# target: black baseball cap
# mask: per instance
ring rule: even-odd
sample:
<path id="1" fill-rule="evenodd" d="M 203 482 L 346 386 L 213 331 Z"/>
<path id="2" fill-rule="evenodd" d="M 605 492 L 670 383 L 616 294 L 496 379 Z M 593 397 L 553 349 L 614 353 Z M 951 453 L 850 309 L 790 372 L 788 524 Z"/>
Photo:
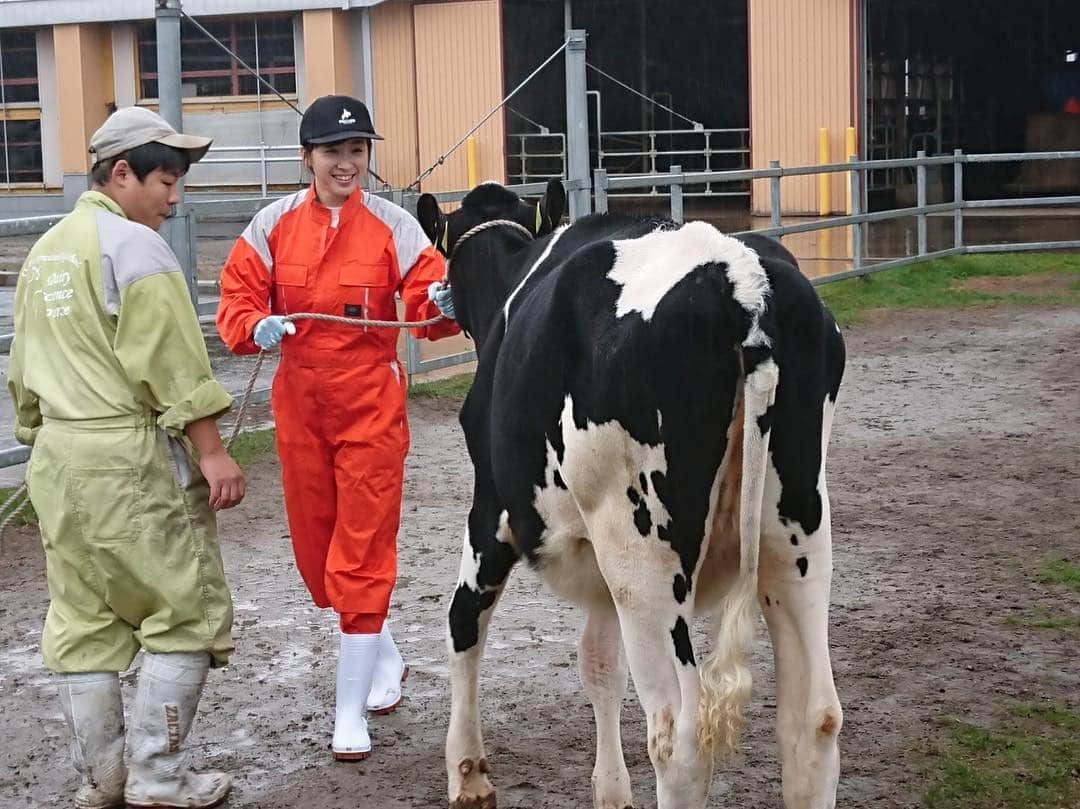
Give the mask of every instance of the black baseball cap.
<path id="1" fill-rule="evenodd" d="M 300 125 L 299 138 L 303 146 L 338 142 L 354 138 L 382 140 L 382 136 L 375 133 L 370 114 L 364 103 L 352 97 L 341 95 L 327 95 L 316 99 L 304 112 Z"/>

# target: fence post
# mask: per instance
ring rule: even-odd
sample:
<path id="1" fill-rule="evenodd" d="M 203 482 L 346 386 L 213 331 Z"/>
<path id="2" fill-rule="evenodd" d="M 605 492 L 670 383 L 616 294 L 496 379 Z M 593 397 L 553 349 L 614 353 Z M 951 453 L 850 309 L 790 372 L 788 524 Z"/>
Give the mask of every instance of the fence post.
<path id="1" fill-rule="evenodd" d="M 591 211 L 591 197 L 589 167 L 589 141 L 587 107 L 586 48 L 586 31 L 582 29 L 572 29 L 567 32 L 568 44 L 565 52 L 566 62 L 566 92 L 568 168 L 567 179 L 571 182 L 577 181 L 581 186 L 570 192 L 570 217 L 572 222 Z"/>
<path id="2" fill-rule="evenodd" d="M 953 166 L 954 180 L 954 203 L 956 207 L 954 211 L 954 247 L 958 248 L 963 247 L 963 205 L 964 201 L 963 186 L 963 153 L 961 149 L 955 149 Z"/>
<path id="3" fill-rule="evenodd" d="M 830 174 L 821 171 L 818 175 L 818 210 L 819 216 L 828 216 L 831 208 L 830 181 Z M 829 133 L 827 128 L 818 128 L 818 158 L 819 164 L 829 164 Z"/>
<path id="4" fill-rule="evenodd" d="M 183 131 L 182 118 L 180 36 L 181 0 L 156 0 L 155 17 L 157 48 L 159 109 L 163 118 L 179 132 Z M 196 281 L 196 234 L 195 225 L 183 199 L 183 178 L 176 182 L 180 200 L 159 230 L 177 257 L 186 280 L 193 303 L 198 306 L 198 289 Z"/>
<path id="5" fill-rule="evenodd" d="M 781 226 L 781 179 L 779 172 L 774 176 L 770 177 L 770 195 L 771 227 L 777 227 Z M 771 169 L 780 169 L 780 160 L 770 160 L 769 165 Z"/>
<path id="6" fill-rule="evenodd" d="M 420 360 L 420 354 L 418 341 L 409 330 L 405 330 L 406 334 L 406 359 L 407 387 L 411 387 L 413 383 L 413 379 L 415 375 L 419 370 Z"/>
<path id="7" fill-rule="evenodd" d="M 606 169 L 598 168 L 593 171 L 594 181 L 595 211 L 598 213 L 608 213 L 608 199 L 607 195 L 608 181 L 607 173 Z"/>
<path id="8" fill-rule="evenodd" d="M 927 218 L 924 209 L 927 203 L 927 189 L 926 185 L 927 175 L 925 163 L 919 162 L 916 168 L 916 202 L 919 212 L 916 217 L 917 225 L 917 254 L 921 256 L 927 253 Z M 926 159 L 926 150 L 918 150 L 916 156 L 919 161 Z"/>
<path id="9" fill-rule="evenodd" d="M 683 178 L 681 165 L 672 165 L 669 172 L 677 177 L 670 185 L 670 199 L 671 217 L 674 222 L 678 224 L 682 224 L 684 220 Z"/>
<path id="10" fill-rule="evenodd" d="M 863 227 L 862 223 L 852 224 L 852 254 L 853 268 L 857 270 L 862 267 L 863 260 Z M 849 172 L 850 176 L 850 202 L 852 215 L 860 215 L 862 206 L 862 200 L 860 192 L 860 178 L 858 169 L 854 169 Z M 850 163 L 858 162 L 858 154 L 851 153 L 848 159 Z"/>
<path id="11" fill-rule="evenodd" d="M 264 199 L 268 196 L 268 182 L 266 156 L 266 146 L 264 142 L 260 141 L 259 149 L 260 157 L 261 183 L 261 194 Z"/>

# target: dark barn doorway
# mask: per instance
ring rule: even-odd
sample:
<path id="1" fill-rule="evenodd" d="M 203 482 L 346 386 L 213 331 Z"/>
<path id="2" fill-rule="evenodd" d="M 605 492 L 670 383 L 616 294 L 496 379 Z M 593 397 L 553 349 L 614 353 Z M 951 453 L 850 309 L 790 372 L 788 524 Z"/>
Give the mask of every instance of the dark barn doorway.
<path id="1" fill-rule="evenodd" d="M 587 69 L 592 167 L 598 166 L 597 121 L 604 133 L 630 133 L 692 130 L 694 121 L 706 129 L 747 129 L 748 118 L 747 0 L 696 0 L 676 4 L 667 0 L 571 0 L 571 26 L 588 31 L 587 60 L 594 68 Z M 558 137 L 540 137 L 541 127 L 552 133 L 566 132 L 564 60 L 560 56 L 510 102 L 506 115 L 508 174 L 513 182 L 522 177 L 521 151 L 555 150 Z M 504 84 L 508 91 L 517 85 L 564 39 L 565 4 L 556 0 L 503 0 Z M 689 170 L 704 170 L 703 157 L 696 154 L 705 140 L 689 136 L 657 134 L 653 139 L 660 154 L 652 158 L 647 155 L 649 138 L 637 134 L 605 136 L 606 167 L 613 171 L 664 171 L 674 162 Z M 714 157 L 710 169 L 736 167 Z M 534 159 L 526 172 L 544 172 L 540 161 Z M 722 142 L 717 135 L 711 148 L 722 148 L 738 138 Z M 642 94 L 644 99 L 612 80 L 617 79 Z M 612 152 L 639 153 L 616 159 Z M 665 154 L 682 149 L 691 154 Z"/>
<path id="2" fill-rule="evenodd" d="M 923 148 L 929 154 L 948 154 L 958 147 L 969 153 L 1080 150 L 1080 1 L 1068 0 L 866 0 L 867 79 L 867 158 L 910 157 Z M 965 169 L 965 191 L 972 197 L 1045 196 L 1080 192 L 1080 161 L 1050 163 L 969 164 Z M 911 172 L 886 171 L 871 179 L 871 206 L 887 207 L 910 196 Z M 951 197 L 951 177 L 947 171 L 936 179 L 945 198 Z"/>

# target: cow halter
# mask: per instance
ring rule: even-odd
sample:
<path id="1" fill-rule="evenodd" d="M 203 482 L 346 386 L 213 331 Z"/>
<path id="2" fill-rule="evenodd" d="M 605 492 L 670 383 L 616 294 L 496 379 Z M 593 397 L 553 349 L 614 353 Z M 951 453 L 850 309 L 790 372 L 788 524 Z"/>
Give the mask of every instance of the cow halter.
<path id="1" fill-rule="evenodd" d="M 467 240 L 473 236 L 488 229 L 498 226 L 508 226 L 516 230 L 525 235 L 528 240 L 532 240 L 535 236 L 528 228 L 515 221 L 506 219 L 497 219 L 485 222 L 473 227 L 467 231 L 456 241 L 454 246 L 447 258 L 448 265 L 462 244 Z"/>

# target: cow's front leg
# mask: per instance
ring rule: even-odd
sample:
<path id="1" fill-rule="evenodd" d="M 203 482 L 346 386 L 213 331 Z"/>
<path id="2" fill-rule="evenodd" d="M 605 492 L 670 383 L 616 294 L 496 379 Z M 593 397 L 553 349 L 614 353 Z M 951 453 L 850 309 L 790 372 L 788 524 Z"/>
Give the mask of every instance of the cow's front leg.
<path id="1" fill-rule="evenodd" d="M 457 587 L 449 609 L 447 639 L 451 688 L 451 715 L 446 744 L 446 762 L 448 777 L 448 794 L 451 809 L 494 809 L 496 802 L 495 790 L 489 778 L 489 766 L 485 756 L 480 721 L 478 686 L 479 668 L 490 618 L 517 556 L 511 545 L 498 540 L 493 530 L 478 542 L 473 542 L 467 527 Z M 475 511 L 469 520 L 474 524 Z"/>
<path id="2" fill-rule="evenodd" d="M 579 647 L 579 670 L 584 689 L 592 704 L 596 721 L 597 743 L 596 760 L 592 777 L 594 809 L 632 809 L 632 796 L 629 775 L 625 764 L 621 742 L 620 719 L 622 701 L 627 688 L 627 663 L 623 652 L 618 615 L 611 604 L 608 608 L 596 607 L 589 610 Z"/>
<path id="3" fill-rule="evenodd" d="M 822 484 L 823 515 L 819 528 L 808 536 L 792 524 L 776 524 L 763 532 L 759 584 L 759 597 L 773 645 L 777 690 L 777 736 L 782 758 L 784 804 L 789 809 L 833 809 L 840 769 L 837 737 L 842 723 L 842 713 L 833 680 L 828 643 L 828 610 L 832 567 L 828 499 Z"/>

